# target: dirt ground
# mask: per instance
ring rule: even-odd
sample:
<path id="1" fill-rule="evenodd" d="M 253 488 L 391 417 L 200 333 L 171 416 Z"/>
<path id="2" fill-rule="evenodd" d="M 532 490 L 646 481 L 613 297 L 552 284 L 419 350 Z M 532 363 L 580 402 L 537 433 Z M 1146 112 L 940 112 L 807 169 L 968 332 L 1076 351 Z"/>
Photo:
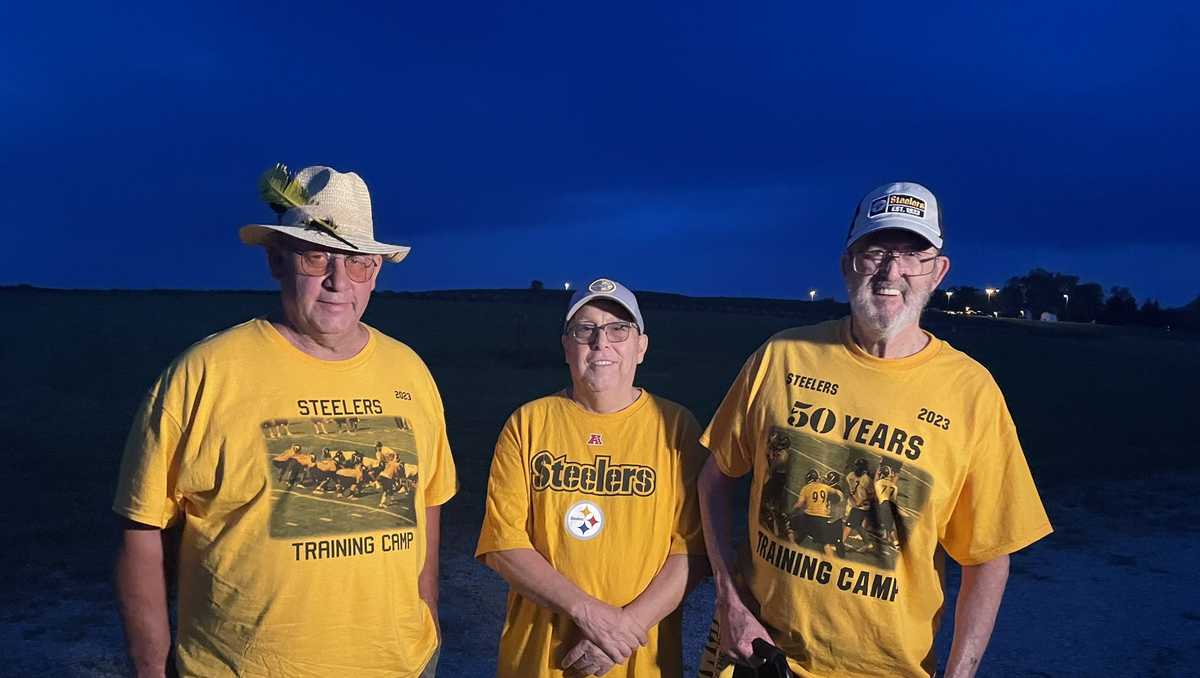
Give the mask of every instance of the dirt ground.
<path id="1" fill-rule="evenodd" d="M 980 676 L 1190 676 L 1200 664 L 1200 599 L 1194 584 L 1196 563 L 1200 561 L 1200 506 L 1193 500 L 1200 473 L 1158 475 L 1135 481 L 1117 480 L 1063 488 L 1045 496 L 1056 531 L 1050 537 L 1013 557 L 1013 569 L 1000 617 Z M 50 572 L 37 587 L 7 587 L 0 624 L 0 676 L 54 675 L 96 677 L 126 675 L 118 620 L 107 583 L 78 581 Z M 503 617 L 505 584 L 471 557 L 475 535 L 469 530 L 455 539 L 451 531 L 444 546 L 442 622 L 447 633 L 439 669 L 443 675 L 491 675 L 494 671 L 494 652 Z M 685 613 L 685 675 L 692 675 L 712 610 L 712 587 L 705 583 L 687 599 Z M 953 619 L 948 617 L 938 643 L 944 660 Z M 957 578 L 952 572 L 947 584 L 955 587 Z"/>

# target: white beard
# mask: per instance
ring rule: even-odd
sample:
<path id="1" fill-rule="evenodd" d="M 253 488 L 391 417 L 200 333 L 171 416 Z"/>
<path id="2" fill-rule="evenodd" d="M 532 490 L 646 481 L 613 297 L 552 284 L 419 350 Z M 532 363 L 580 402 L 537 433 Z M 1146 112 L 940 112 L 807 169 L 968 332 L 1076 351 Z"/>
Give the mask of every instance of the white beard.
<path id="1" fill-rule="evenodd" d="M 884 341 L 890 340 L 911 325 L 917 325 L 921 314 L 930 299 L 931 291 L 923 292 L 906 285 L 901 289 L 902 297 L 905 301 L 903 308 L 898 312 L 890 314 L 873 304 L 873 284 L 869 282 L 857 290 L 849 299 L 853 319 L 862 329 Z"/>

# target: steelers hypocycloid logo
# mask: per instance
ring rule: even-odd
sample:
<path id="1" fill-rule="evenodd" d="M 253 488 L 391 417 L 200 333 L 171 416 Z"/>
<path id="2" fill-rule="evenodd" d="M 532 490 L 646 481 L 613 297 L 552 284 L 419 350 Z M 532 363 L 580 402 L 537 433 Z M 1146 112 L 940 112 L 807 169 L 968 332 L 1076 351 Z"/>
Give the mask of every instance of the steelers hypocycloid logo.
<path id="1" fill-rule="evenodd" d="M 579 540 L 589 540 L 594 538 L 602 532 L 605 526 L 605 521 L 603 513 L 596 504 L 585 500 L 576 503 L 568 510 L 564 519 L 564 527 L 569 534 Z"/>
<path id="2" fill-rule="evenodd" d="M 874 200 L 869 207 L 868 217 L 874 217 L 885 212 L 887 207 L 888 202 L 887 200 L 888 196 L 884 196 Z"/>
<path id="3" fill-rule="evenodd" d="M 589 291 L 597 293 L 606 293 L 611 292 L 615 289 L 615 285 L 612 281 L 602 278 L 596 280 L 589 285 Z"/>

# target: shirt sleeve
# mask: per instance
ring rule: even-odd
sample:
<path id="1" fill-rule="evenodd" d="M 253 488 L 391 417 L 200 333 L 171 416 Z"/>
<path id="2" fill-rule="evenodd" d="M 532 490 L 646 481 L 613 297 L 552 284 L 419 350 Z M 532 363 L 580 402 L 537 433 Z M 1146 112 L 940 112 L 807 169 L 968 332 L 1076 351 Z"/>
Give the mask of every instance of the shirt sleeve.
<path id="1" fill-rule="evenodd" d="M 714 415 L 707 429 L 700 438 L 700 443 L 710 451 L 722 473 L 730 477 L 740 477 L 753 469 L 754 453 L 752 440 L 748 440 L 747 421 L 751 405 L 761 382 L 767 346 L 765 345 L 748 358 Z"/>
<path id="2" fill-rule="evenodd" d="M 675 524 L 671 539 L 670 554 L 705 555 L 705 547 L 700 516 L 697 483 L 699 474 L 708 456 L 708 451 L 699 442 L 699 424 L 690 413 L 685 413 L 685 419 L 680 440 L 680 456 L 675 479 Z"/>
<path id="3" fill-rule="evenodd" d="M 530 511 L 530 482 L 517 424 L 518 415 L 514 414 L 505 425 L 497 441 L 489 476 L 484 519 L 475 555 L 479 558 L 487 553 L 514 549 L 533 548 L 528 526 Z"/>
<path id="4" fill-rule="evenodd" d="M 1020 550 L 1050 533 L 1052 528 L 1033 481 L 1010 414 L 998 389 L 994 387 L 994 396 L 983 395 L 992 414 L 989 421 L 980 427 L 971 464 L 955 505 L 947 523 L 941 543 L 949 555 L 962 565 L 974 565 Z"/>
<path id="5" fill-rule="evenodd" d="M 182 509 L 177 489 L 179 476 L 179 449 L 183 442 L 182 427 L 164 404 L 167 399 L 167 375 L 163 374 L 140 405 L 128 436 L 123 455 L 112 509 L 117 514 L 136 522 L 160 528 L 168 527 L 175 522 Z"/>
<path id="6" fill-rule="evenodd" d="M 431 375 L 426 374 L 433 404 L 433 424 L 435 429 L 428 466 L 428 478 L 425 488 L 425 506 L 439 506 L 447 502 L 457 493 L 458 483 L 455 464 L 448 438 L 442 402 L 439 391 Z"/>

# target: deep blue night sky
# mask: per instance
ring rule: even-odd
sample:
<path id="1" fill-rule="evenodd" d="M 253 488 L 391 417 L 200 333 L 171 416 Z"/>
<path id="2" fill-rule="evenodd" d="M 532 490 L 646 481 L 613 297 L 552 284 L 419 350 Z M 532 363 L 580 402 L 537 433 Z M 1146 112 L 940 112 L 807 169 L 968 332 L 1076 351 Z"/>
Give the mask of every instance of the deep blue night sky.
<path id="1" fill-rule="evenodd" d="M 4 9 L 0 111 L 8 259 L 0 283 L 103 288 L 265 288 L 271 285 L 260 253 L 236 243 L 237 226 L 274 219 L 256 197 L 255 180 L 271 164 L 324 164 L 361 173 L 372 189 L 378 238 L 414 246 L 408 261 L 386 271 L 380 286 L 400 290 L 527 286 L 534 277 L 555 285 L 604 273 L 639 289 L 714 295 L 802 297 L 810 287 L 843 299 L 835 262 L 856 200 L 879 183 L 907 177 L 929 185 L 942 200 L 953 269 L 946 285 L 994 285 L 1037 265 L 1178 306 L 1200 295 L 1200 238 L 1190 206 L 1200 204 L 1200 134 L 1200 4 L 1026 2 L 807 8 L 804 3 L 547 3 L 540 7 L 487 3 L 272 4 L 208 2 L 189 7 L 109 8 L 23 3 Z"/>

